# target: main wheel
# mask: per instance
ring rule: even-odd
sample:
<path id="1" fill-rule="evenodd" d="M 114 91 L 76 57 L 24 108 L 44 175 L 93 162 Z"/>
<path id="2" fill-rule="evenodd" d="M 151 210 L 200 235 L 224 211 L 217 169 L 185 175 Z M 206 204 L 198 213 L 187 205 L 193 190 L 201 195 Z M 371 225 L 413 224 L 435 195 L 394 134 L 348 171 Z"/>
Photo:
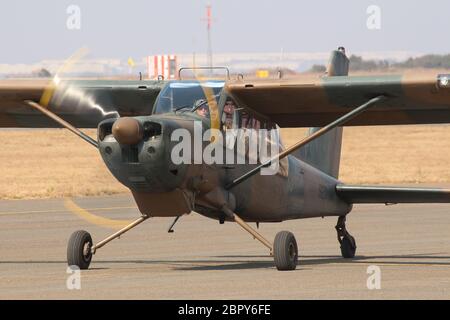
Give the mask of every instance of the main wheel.
<path id="1" fill-rule="evenodd" d="M 298 260 L 298 249 L 295 237 L 291 232 L 286 231 L 282 231 L 277 233 L 275 237 L 273 251 L 275 264 L 278 270 L 282 271 L 291 270 L 295 270 Z"/>
<path id="2" fill-rule="evenodd" d="M 350 235 L 343 237 L 341 244 L 341 253 L 343 258 L 354 258 L 356 250 L 356 242 L 354 238 Z"/>
<path id="3" fill-rule="evenodd" d="M 92 246 L 92 240 L 91 235 L 87 232 L 83 230 L 80 230 L 73 233 L 69 239 L 68 243 L 67 252 L 67 261 L 69 266 L 73 265 L 77 266 L 81 269 L 88 269 L 92 258 L 92 254 L 91 250 Z"/>

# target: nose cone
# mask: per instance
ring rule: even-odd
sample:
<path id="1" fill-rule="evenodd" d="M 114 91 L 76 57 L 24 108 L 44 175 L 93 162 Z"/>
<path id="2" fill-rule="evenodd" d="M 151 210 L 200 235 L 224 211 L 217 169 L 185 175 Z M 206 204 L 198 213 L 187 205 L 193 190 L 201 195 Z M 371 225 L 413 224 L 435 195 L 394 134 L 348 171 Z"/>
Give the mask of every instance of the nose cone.
<path id="1" fill-rule="evenodd" d="M 120 144 L 131 145 L 136 144 L 143 139 L 143 129 L 139 121 L 133 118 L 129 117 L 123 117 L 115 121 L 112 127 L 112 133 L 114 137 Z"/>

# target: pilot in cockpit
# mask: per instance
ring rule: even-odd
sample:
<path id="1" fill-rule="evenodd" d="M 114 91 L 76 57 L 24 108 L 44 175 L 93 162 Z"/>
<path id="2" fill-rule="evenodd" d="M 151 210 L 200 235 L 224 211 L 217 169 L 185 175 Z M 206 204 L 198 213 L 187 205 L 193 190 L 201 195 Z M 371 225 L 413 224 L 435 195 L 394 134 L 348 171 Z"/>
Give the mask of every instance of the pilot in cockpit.
<path id="1" fill-rule="evenodd" d="M 197 115 L 204 118 L 205 117 L 209 117 L 209 107 L 207 101 L 208 100 L 200 99 L 194 103 L 194 109 Z"/>
<path id="2" fill-rule="evenodd" d="M 223 115 L 223 116 L 222 120 L 224 129 L 232 129 L 233 127 L 235 107 L 233 101 L 231 100 L 227 100 L 224 106 Z"/>

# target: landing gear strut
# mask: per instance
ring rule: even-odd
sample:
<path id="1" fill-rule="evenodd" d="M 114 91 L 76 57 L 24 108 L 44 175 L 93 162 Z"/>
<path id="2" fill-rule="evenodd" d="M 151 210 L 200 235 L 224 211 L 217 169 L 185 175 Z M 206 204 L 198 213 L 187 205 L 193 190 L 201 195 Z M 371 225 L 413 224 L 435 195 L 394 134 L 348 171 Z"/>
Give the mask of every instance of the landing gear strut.
<path id="1" fill-rule="evenodd" d="M 298 247 L 294 236 L 291 232 L 283 231 L 277 233 L 273 245 L 260 234 L 246 223 L 237 215 L 224 205 L 222 211 L 256 239 L 266 246 L 270 251 L 270 255 L 273 255 L 276 268 L 281 271 L 295 270 L 298 262 Z"/>
<path id="2" fill-rule="evenodd" d="M 356 242 L 353 236 L 347 231 L 345 223 L 346 221 L 346 216 L 340 216 L 337 223 L 336 227 L 338 242 L 340 243 L 341 253 L 343 258 L 354 258 L 356 250 Z"/>
<path id="3" fill-rule="evenodd" d="M 93 256 L 96 252 L 99 249 L 111 241 L 119 237 L 126 232 L 130 230 L 144 221 L 150 217 L 146 215 L 142 215 L 141 217 L 133 222 L 100 242 L 95 245 L 93 245 L 92 239 L 90 234 L 84 230 L 80 230 L 73 233 L 70 238 L 68 243 L 67 252 L 67 261 L 69 266 L 75 265 L 81 269 L 88 269 Z"/>

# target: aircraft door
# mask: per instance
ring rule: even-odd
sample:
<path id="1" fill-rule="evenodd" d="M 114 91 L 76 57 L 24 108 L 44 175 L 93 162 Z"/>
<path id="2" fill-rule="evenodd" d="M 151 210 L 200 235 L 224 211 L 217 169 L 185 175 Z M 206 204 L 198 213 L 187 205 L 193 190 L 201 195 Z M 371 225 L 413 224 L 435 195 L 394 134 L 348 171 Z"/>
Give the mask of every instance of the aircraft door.
<path id="1" fill-rule="evenodd" d="M 258 164 L 277 154 L 284 149 L 281 139 L 279 128 L 275 123 L 256 115 L 249 110 L 239 107 L 231 97 L 227 97 L 223 108 L 222 119 L 222 126 L 224 137 L 225 150 L 226 154 L 233 154 L 233 163 L 230 163 L 231 157 L 227 156 L 227 164 Z M 280 163 L 278 172 L 283 175 L 287 175 L 287 159 L 283 159 Z"/>

